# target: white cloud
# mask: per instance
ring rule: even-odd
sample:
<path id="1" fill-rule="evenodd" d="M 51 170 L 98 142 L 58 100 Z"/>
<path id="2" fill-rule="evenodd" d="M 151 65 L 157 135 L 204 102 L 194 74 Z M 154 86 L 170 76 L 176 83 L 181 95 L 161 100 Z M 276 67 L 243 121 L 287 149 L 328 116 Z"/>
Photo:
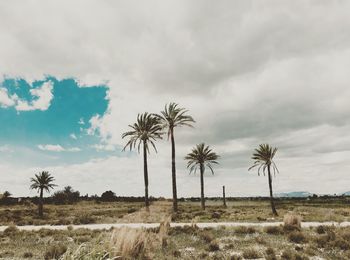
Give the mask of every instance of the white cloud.
<path id="1" fill-rule="evenodd" d="M 14 151 L 7 145 L 2 145 L 4 146 L 0 146 L 0 152 L 12 153 Z"/>
<path id="2" fill-rule="evenodd" d="M 17 98 L 17 96 L 15 95 L 9 96 L 7 89 L 3 88 L 0 88 L 0 106 L 5 108 L 10 107 L 15 105 Z"/>
<path id="3" fill-rule="evenodd" d="M 81 149 L 76 147 L 69 148 L 65 148 L 60 145 L 57 144 L 55 145 L 50 144 L 42 145 L 41 144 L 37 146 L 39 149 L 44 151 L 61 152 L 65 151 L 72 152 L 77 152 L 81 151 Z"/>
<path id="4" fill-rule="evenodd" d="M 350 165 L 347 149 L 349 121 L 350 79 L 347 69 L 350 65 L 350 21 L 348 13 L 350 1 L 291 1 L 281 3 L 277 1 L 222 1 L 214 4 L 210 1 L 153 1 L 151 10 L 148 3 L 108 2 L 88 0 L 76 1 L 42 2 L 39 10 L 35 2 L 12 1 L 0 3 L 0 27 L 1 31 L 0 74 L 29 79 L 40 79 L 48 73 L 60 78 L 74 76 L 82 87 L 108 81 L 110 101 L 108 111 L 103 117 L 96 116 L 90 119 L 91 126 L 87 134 L 101 134 L 103 142 L 94 149 L 124 145 L 121 135 L 136 118 L 137 114 L 144 111 L 159 112 L 166 102 L 175 101 L 189 110 L 196 120 L 195 129 L 176 129 L 176 137 L 180 195 L 197 195 L 198 178 L 187 175 L 182 158 L 194 144 L 203 141 L 213 146 L 222 156 L 217 175 L 206 179 L 206 193 L 215 195 L 223 183 L 233 195 L 266 194 L 266 179 L 247 173 L 252 150 L 261 142 L 268 142 L 279 147 L 278 157 L 281 173 L 274 181 L 276 192 L 293 189 L 321 192 L 344 191 Z M 142 160 L 138 157 L 127 158 L 112 158 L 90 161 L 80 165 L 66 166 L 66 170 L 73 171 L 75 177 L 68 180 L 82 190 L 102 190 L 108 187 L 119 193 L 142 194 Z M 159 154 L 150 161 L 150 180 L 154 194 L 170 194 L 169 144 L 161 140 Z M 15 100 L 0 88 L 0 102 L 3 107 L 17 105 L 26 111 L 34 105 Z M 35 105 L 42 109 L 48 105 L 48 97 Z M 90 186 L 89 179 L 98 180 L 98 185 Z M 133 177 L 126 179 L 125 174 L 130 172 Z M 87 180 L 82 184 L 78 181 L 83 177 Z M 90 17 L 103 18 L 91 21 Z M 67 181 L 62 173 L 62 182 Z"/>
<path id="5" fill-rule="evenodd" d="M 90 146 L 98 151 L 115 151 L 116 149 L 117 148 L 113 145 L 109 144 L 97 144 Z"/>
<path id="6" fill-rule="evenodd" d="M 75 139 L 73 140 L 77 140 L 77 136 L 73 133 L 71 135 L 70 133 L 70 138 Z"/>
<path id="7" fill-rule="evenodd" d="M 17 104 L 15 107 L 17 111 L 23 111 L 42 110 L 46 110 L 50 107 L 51 101 L 53 97 L 52 91 L 53 87 L 53 82 L 49 81 L 44 83 L 43 84 L 40 88 L 32 89 L 30 91 L 31 95 L 35 97 L 36 99 L 30 103 L 30 102 L 23 100 L 18 99 Z"/>

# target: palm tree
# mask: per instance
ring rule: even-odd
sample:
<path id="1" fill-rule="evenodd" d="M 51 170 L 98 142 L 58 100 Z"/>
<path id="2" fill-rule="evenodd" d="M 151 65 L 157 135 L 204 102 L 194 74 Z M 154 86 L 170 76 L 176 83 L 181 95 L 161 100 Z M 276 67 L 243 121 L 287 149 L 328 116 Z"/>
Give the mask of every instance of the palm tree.
<path id="1" fill-rule="evenodd" d="M 205 167 L 207 167 L 211 170 L 212 174 L 214 174 L 213 167 L 212 169 L 212 164 L 219 164 L 216 160 L 220 157 L 219 156 L 203 143 L 196 145 L 196 147 L 192 149 L 192 150 L 185 158 L 188 162 L 186 167 L 190 169 L 190 173 L 194 171 L 195 173 L 197 169 L 199 166 L 200 172 L 201 196 L 201 206 L 203 210 L 205 209 L 204 190 L 204 176 Z"/>
<path id="2" fill-rule="evenodd" d="M 258 149 L 255 149 L 255 151 L 253 154 L 252 159 L 254 160 L 254 164 L 247 170 L 250 170 L 256 167 L 258 167 L 258 174 L 260 177 L 260 171 L 261 169 L 265 177 L 265 175 L 267 169 L 269 187 L 270 195 L 270 202 L 272 210 L 273 215 L 278 216 L 278 214 L 275 207 L 272 188 L 272 184 L 271 167 L 272 167 L 275 176 L 276 171 L 279 172 L 277 167 L 273 160 L 274 157 L 277 151 L 277 148 L 270 147 L 269 144 L 260 144 Z"/>
<path id="3" fill-rule="evenodd" d="M 158 152 L 154 143 L 157 139 L 161 139 L 162 132 L 162 127 L 159 119 L 155 116 L 146 112 L 142 114 L 137 116 L 137 122 L 129 126 L 132 130 L 122 134 L 122 138 L 129 137 L 129 139 L 127 143 L 123 149 L 123 152 L 129 146 L 130 150 L 138 148 L 137 149 L 139 153 L 140 151 L 141 144 L 143 147 L 144 171 L 145 196 L 145 203 L 147 210 L 149 206 L 148 193 L 148 175 L 147 158 L 147 154 L 150 152 L 149 147 L 150 143 L 156 152 Z"/>
<path id="4" fill-rule="evenodd" d="M 170 136 L 171 142 L 171 156 L 172 176 L 172 180 L 173 202 L 173 211 L 176 212 L 178 208 L 177 203 L 177 194 L 176 177 L 175 154 L 175 149 L 174 128 L 177 127 L 186 126 L 193 127 L 191 124 L 195 122 L 192 117 L 186 114 L 188 110 L 178 107 L 178 104 L 174 103 L 170 103 L 169 105 L 165 105 L 164 111 L 161 111 L 161 115 L 156 115 L 161 121 L 164 129 L 165 127 L 168 133 L 168 140 Z"/>
<path id="5" fill-rule="evenodd" d="M 43 215 L 43 192 L 44 190 L 48 192 L 50 192 L 50 189 L 54 189 L 53 188 L 58 185 L 53 184 L 54 178 L 54 177 L 50 175 L 48 171 L 42 171 L 41 173 L 37 174 L 35 174 L 35 177 L 30 180 L 32 184 L 31 184 L 30 188 L 33 189 L 38 190 L 36 191 L 40 192 L 39 202 L 38 211 L 40 217 L 44 216 Z"/>

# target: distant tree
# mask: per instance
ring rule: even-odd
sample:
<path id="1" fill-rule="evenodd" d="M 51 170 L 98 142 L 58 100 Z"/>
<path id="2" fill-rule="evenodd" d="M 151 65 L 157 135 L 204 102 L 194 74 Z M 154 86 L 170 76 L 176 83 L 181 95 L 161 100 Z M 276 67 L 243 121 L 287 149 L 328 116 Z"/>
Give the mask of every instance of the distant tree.
<path id="1" fill-rule="evenodd" d="M 41 173 L 37 174 L 35 174 L 35 178 L 31 178 L 31 184 L 30 188 L 33 189 L 37 190 L 40 194 L 39 200 L 38 211 L 39 216 L 42 217 L 43 215 L 43 194 L 44 190 L 48 192 L 56 186 L 58 186 L 53 183 L 54 181 L 54 177 L 50 175 L 48 171 L 42 171 Z"/>
<path id="2" fill-rule="evenodd" d="M 217 160 L 219 156 L 203 143 L 200 144 L 196 145 L 196 147 L 192 149 L 192 150 L 185 158 L 185 160 L 189 161 L 187 163 L 187 168 L 191 169 L 190 170 L 190 174 L 192 172 L 196 172 L 196 171 L 199 167 L 200 171 L 200 175 L 201 193 L 201 206 L 203 210 L 205 209 L 204 188 L 204 172 L 206 167 L 207 167 L 211 170 L 212 174 L 214 174 L 213 167 L 212 169 L 213 164 L 218 164 Z"/>
<path id="3" fill-rule="evenodd" d="M 173 203 L 173 211 L 176 212 L 178 208 L 177 203 L 177 195 L 176 176 L 175 153 L 175 145 L 174 132 L 174 128 L 183 126 L 187 126 L 192 127 L 192 123 L 195 123 L 194 119 L 190 116 L 186 114 L 189 111 L 184 108 L 179 108 L 177 103 L 170 103 L 169 105 L 165 105 L 164 111 L 161 111 L 161 115 L 155 115 L 160 119 L 162 123 L 163 128 L 166 128 L 168 133 L 168 140 L 170 136 L 171 144 L 171 149 L 172 181 Z"/>
<path id="4" fill-rule="evenodd" d="M 7 199 L 11 197 L 12 195 L 9 191 L 5 191 L 3 194 L 3 198 L 2 196 L 3 199 Z"/>
<path id="5" fill-rule="evenodd" d="M 73 203 L 79 200 L 80 196 L 80 192 L 78 191 L 74 191 L 72 187 L 70 186 L 66 186 L 63 190 L 55 192 L 53 196 L 52 197 L 55 202 L 55 203 L 62 204 L 69 203 Z"/>
<path id="6" fill-rule="evenodd" d="M 162 127 L 159 119 L 155 116 L 146 112 L 142 114 L 137 116 L 137 122 L 128 126 L 133 129 L 122 134 L 122 138 L 128 137 L 129 139 L 127 143 L 123 149 L 123 152 L 128 146 L 131 150 L 137 147 L 138 153 L 142 144 L 143 148 L 144 173 L 145 194 L 145 205 L 148 210 L 149 205 L 148 190 L 148 176 L 147 155 L 150 151 L 149 150 L 149 145 L 153 145 L 152 146 L 157 153 L 157 150 L 154 142 L 158 139 L 161 139 L 162 132 Z"/>
<path id="7" fill-rule="evenodd" d="M 106 192 L 102 193 L 101 198 L 102 201 L 114 201 L 116 197 L 115 193 L 109 190 L 110 191 L 104 191 Z"/>
<path id="8" fill-rule="evenodd" d="M 275 206 L 272 187 L 272 181 L 271 168 L 273 169 L 274 173 L 274 174 L 279 171 L 276 165 L 273 160 L 274 157 L 277 151 L 277 148 L 273 148 L 268 145 L 270 144 L 260 144 L 258 149 L 255 149 L 255 151 L 253 154 L 252 158 L 254 161 L 253 165 L 247 170 L 249 170 L 254 169 L 252 168 L 258 167 L 258 174 L 260 177 L 260 171 L 261 169 L 265 177 L 265 175 L 267 169 L 268 180 L 270 195 L 270 202 L 273 215 L 278 216 Z"/>

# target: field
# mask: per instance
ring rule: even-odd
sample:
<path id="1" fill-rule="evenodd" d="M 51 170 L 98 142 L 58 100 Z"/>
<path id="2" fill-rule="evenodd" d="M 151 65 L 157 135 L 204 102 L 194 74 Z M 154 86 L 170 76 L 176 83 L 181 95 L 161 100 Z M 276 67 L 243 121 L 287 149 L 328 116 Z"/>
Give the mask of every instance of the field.
<path id="1" fill-rule="evenodd" d="M 202 222 L 223 221 L 227 222 L 231 221 L 248 222 L 273 221 L 282 221 L 285 214 L 289 212 L 302 216 L 303 221 L 317 221 L 321 222 L 328 221 L 334 221 L 339 222 L 346 221 L 350 221 L 350 200 L 346 198 L 329 199 L 325 200 L 317 198 L 308 200 L 304 199 L 281 199 L 276 201 L 276 206 L 279 214 L 278 218 L 271 215 L 271 208 L 268 200 L 236 200 L 227 202 L 227 208 L 224 208 L 221 201 L 207 201 L 206 211 L 202 211 L 198 202 L 183 202 L 179 204 L 179 213 L 173 216 L 173 220 L 179 222 L 190 222 L 194 217 L 197 222 Z"/>
<path id="2" fill-rule="evenodd" d="M 0 255 L 3 259 L 22 259 L 26 258 L 39 259 L 76 259 L 109 259 L 124 253 L 125 259 L 159 259 L 253 259 L 261 258 L 266 259 L 350 259 L 350 228 L 323 227 L 299 230 L 287 230 L 282 227 L 264 228 L 237 228 L 199 229 L 194 226 L 189 226 L 182 228 L 169 228 L 164 236 L 160 239 L 159 230 L 132 230 L 92 231 L 83 229 L 59 231 L 45 230 L 35 231 L 19 231 L 12 227 L 0 235 L 1 242 Z M 120 241 L 113 239 L 114 232 L 125 234 L 121 238 L 124 242 L 130 244 L 131 249 L 115 250 Z M 133 232 L 137 232 L 137 238 Z"/>
<path id="3" fill-rule="evenodd" d="M 98 223 L 113 223 L 121 221 L 122 217 L 126 215 L 139 210 L 143 205 L 143 203 L 135 202 L 130 203 L 126 202 L 106 202 L 83 201 L 69 205 L 56 205 L 52 204 L 44 205 L 44 218 L 38 218 L 37 206 L 31 203 L 29 203 L 22 205 L 0 206 L 0 225 L 7 225 L 11 224 L 20 225 L 42 225 L 46 224 L 55 225 L 85 224 Z"/>
<path id="4" fill-rule="evenodd" d="M 334 221 L 339 222 L 350 221 L 350 206 L 348 198 L 344 198 L 297 200 L 283 199 L 276 201 L 279 217 L 273 218 L 271 214 L 268 200 L 249 199 L 236 199 L 228 201 L 226 209 L 220 200 L 208 200 L 206 211 L 200 210 L 200 202 L 184 201 L 179 202 L 179 213 L 173 214 L 171 208 L 171 201 L 163 200 L 153 202 L 149 211 L 145 210 L 142 203 L 82 201 L 71 205 L 44 205 L 44 219 L 38 218 L 36 206 L 32 204 L 5 206 L 0 207 L 0 225 L 10 225 L 4 232 L 0 232 L 0 259 L 118 259 L 113 257 L 122 256 L 126 259 L 266 259 L 350 259 L 350 227 L 341 228 L 324 226 L 309 228 L 300 228 L 300 224 L 270 227 L 242 227 L 198 228 L 195 223 L 206 222 L 262 222 L 283 221 L 283 217 L 288 213 L 305 221 Z M 110 230 L 91 230 L 80 228 L 71 228 L 70 224 L 160 222 L 166 220 L 160 228 L 148 229 L 135 229 L 125 228 Z M 63 230 L 42 229 L 37 231 L 20 231 L 14 226 L 26 224 L 49 224 L 53 225 L 62 224 L 68 227 Z M 187 226 L 170 228 L 167 223 L 171 221 L 192 223 Z"/>

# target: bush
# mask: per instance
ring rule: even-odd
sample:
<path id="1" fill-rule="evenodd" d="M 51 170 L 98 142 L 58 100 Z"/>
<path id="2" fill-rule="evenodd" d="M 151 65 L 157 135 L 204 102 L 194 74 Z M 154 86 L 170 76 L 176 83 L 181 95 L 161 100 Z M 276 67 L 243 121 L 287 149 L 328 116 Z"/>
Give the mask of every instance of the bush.
<path id="1" fill-rule="evenodd" d="M 252 248 L 251 248 L 244 250 L 242 255 L 244 255 L 242 256 L 246 259 L 254 259 L 261 258 L 261 257 L 260 253 L 256 250 Z"/>
<path id="2" fill-rule="evenodd" d="M 336 240 L 332 242 L 332 247 L 336 247 L 342 250 L 346 250 L 350 249 L 350 245 L 349 242 L 341 238 L 337 238 Z"/>
<path id="3" fill-rule="evenodd" d="M 270 247 L 268 247 L 265 252 L 266 256 L 266 259 L 269 260 L 277 260 L 277 259 L 274 249 Z"/>
<path id="4" fill-rule="evenodd" d="M 203 231 L 199 233 L 200 238 L 201 238 L 207 243 L 209 243 L 214 240 L 214 238 L 213 234 L 208 231 L 204 230 Z"/>
<path id="5" fill-rule="evenodd" d="M 257 232 L 257 230 L 253 227 L 240 226 L 235 229 L 235 233 L 240 234 L 253 234 Z"/>
<path id="6" fill-rule="evenodd" d="M 218 242 L 215 240 L 214 240 L 210 242 L 209 247 L 209 251 L 211 251 L 211 252 L 220 250 L 220 248 Z"/>
<path id="7" fill-rule="evenodd" d="M 290 214 L 286 214 L 284 217 L 283 221 L 284 223 L 284 230 L 288 232 L 289 231 L 301 230 L 301 217 L 297 215 Z"/>
<path id="8" fill-rule="evenodd" d="M 26 252 L 23 254 L 23 258 L 32 258 L 33 256 L 34 255 L 30 252 Z"/>
<path id="9" fill-rule="evenodd" d="M 274 235 L 278 235 L 283 234 L 283 228 L 280 226 L 268 226 L 264 228 L 264 231 L 268 234 Z"/>
<path id="10" fill-rule="evenodd" d="M 71 186 L 66 186 L 63 190 L 55 192 L 52 197 L 53 201 L 57 204 L 62 204 L 73 203 L 78 201 L 80 197 L 80 192 L 78 191 L 74 191 Z"/>
<path id="11" fill-rule="evenodd" d="M 109 190 L 110 191 L 104 191 L 106 192 L 102 193 L 101 198 L 102 201 L 114 201 L 116 197 L 115 193 Z"/>
<path id="12" fill-rule="evenodd" d="M 295 231 L 291 232 L 288 236 L 288 238 L 291 242 L 296 243 L 305 243 L 307 241 L 307 237 L 301 232 L 299 231 Z"/>
<path id="13" fill-rule="evenodd" d="M 55 244 L 57 245 L 52 245 L 47 248 L 45 252 L 44 257 L 45 260 L 58 259 L 67 251 L 67 246 L 60 244 Z"/>
<path id="14" fill-rule="evenodd" d="M 83 214 L 83 215 L 77 217 L 73 220 L 73 224 L 79 225 L 80 224 L 88 224 L 95 223 L 95 218 L 94 218 L 91 216 L 87 214 Z"/>
<path id="15" fill-rule="evenodd" d="M 19 232 L 19 228 L 18 230 L 17 226 L 13 225 L 8 226 L 4 231 L 4 234 L 9 235 Z"/>

